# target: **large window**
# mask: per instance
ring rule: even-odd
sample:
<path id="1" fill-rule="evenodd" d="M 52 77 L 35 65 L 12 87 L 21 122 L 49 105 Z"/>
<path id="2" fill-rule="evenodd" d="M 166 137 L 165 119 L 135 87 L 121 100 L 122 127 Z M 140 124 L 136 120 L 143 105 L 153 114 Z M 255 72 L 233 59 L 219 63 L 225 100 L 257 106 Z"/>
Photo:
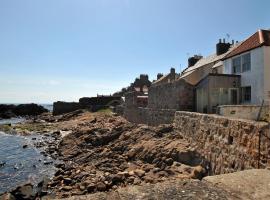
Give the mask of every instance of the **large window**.
<path id="1" fill-rule="evenodd" d="M 251 69 L 251 60 L 250 53 L 246 54 L 245 54 L 241 56 L 237 57 L 233 59 L 232 60 L 232 73 L 234 74 L 238 74 L 242 72 L 250 71 Z"/>
<path id="2" fill-rule="evenodd" d="M 233 74 L 240 73 L 241 73 L 241 57 L 236 57 L 238 58 L 234 58 L 232 61 L 232 70 Z"/>
<path id="3" fill-rule="evenodd" d="M 247 87 L 242 87 L 242 102 L 245 103 L 249 103 L 251 100 L 251 87 L 249 86 Z"/>

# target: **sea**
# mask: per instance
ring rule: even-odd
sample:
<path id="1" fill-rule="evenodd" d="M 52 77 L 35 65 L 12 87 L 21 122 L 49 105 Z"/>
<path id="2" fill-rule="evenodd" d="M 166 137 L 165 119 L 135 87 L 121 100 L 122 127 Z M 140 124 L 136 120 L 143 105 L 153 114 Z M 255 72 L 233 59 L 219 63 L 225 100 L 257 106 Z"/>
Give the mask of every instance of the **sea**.
<path id="1" fill-rule="evenodd" d="M 10 190 L 14 189 L 18 186 L 27 183 L 31 183 L 35 185 L 42 181 L 44 177 L 51 178 L 55 172 L 54 164 L 45 165 L 44 163 L 48 162 L 53 161 L 50 157 L 46 157 L 41 153 L 42 149 L 38 149 L 34 147 L 33 141 L 37 142 L 42 140 L 41 136 L 37 135 L 26 136 L 10 135 L 0 131 L 0 194 Z M 6 120 L 0 120 L 0 124 L 9 124 L 14 125 L 14 124 L 23 122 L 26 119 L 22 118 L 13 118 Z M 51 111 L 53 106 L 49 104 L 41 104 L 46 108 Z M 27 149 L 22 147 L 27 144 Z"/>

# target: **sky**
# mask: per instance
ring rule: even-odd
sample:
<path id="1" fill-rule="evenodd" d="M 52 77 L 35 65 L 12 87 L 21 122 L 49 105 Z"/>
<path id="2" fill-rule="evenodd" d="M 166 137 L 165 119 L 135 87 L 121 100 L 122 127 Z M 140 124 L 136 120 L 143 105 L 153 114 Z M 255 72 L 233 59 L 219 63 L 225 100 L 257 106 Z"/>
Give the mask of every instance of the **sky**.
<path id="1" fill-rule="evenodd" d="M 148 74 L 151 80 L 156 78 L 157 73 L 168 73 L 170 68 L 174 67 L 178 73 L 186 67 L 188 57 L 197 54 L 206 56 L 215 52 L 215 45 L 220 38 L 232 39 L 240 41 L 248 37 L 259 29 L 270 29 L 270 0 L 132 0 L 0 0 L 0 103 L 51 103 L 58 100 L 67 101 L 75 101 L 84 96 L 95 96 L 99 94 L 111 94 L 130 84 L 137 77 L 141 74 Z"/>

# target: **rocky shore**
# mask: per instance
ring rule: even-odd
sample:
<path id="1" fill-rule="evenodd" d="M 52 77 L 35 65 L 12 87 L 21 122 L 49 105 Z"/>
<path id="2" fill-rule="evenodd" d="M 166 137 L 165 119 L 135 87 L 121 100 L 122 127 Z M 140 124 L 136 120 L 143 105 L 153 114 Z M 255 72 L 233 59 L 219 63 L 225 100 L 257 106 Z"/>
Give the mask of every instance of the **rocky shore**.
<path id="1" fill-rule="evenodd" d="M 20 116 L 36 116 L 46 112 L 48 112 L 48 110 L 41 106 L 36 104 L 22 104 L 18 105 L 8 104 L 0 104 L 0 119 L 7 119 Z"/>
<path id="2" fill-rule="evenodd" d="M 41 142 L 35 142 L 36 148 L 44 147 L 42 153 L 56 159 L 56 158 L 63 162 L 55 166 L 58 168 L 52 180 L 48 181 L 43 188 L 41 193 L 31 194 L 33 198 L 42 194 L 42 196 L 46 195 L 52 198 L 60 198 L 81 195 L 103 191 L 111 191 L 131 185 L 139 185 L 147 183 L 153 184 L 167 180 L 180 179 L 200 179 L 207 174 L 207 164 L 196 151 L 196 149 L 191 149 L 189 143 L 182 138 L 182 136 L 175 132 L 172 125 L 162 125 L 158 127 L 151 127 L 143 125 L 136 125 L 128 122 L 123 118 L 110 113 L 92 113 L 80 110 L 74 112 L 58 116 L 53 116 L 50 114 L 44 114 L 27 122 L 8 127 L 5 125 L 0 126 L 0 130 L 4 128 L 6 132 L 25 135 L 38 134 L 52 138 Z M 18 188 L 12 192 L 8 195 L 15 195 L 14 191 L 18 192 Z"/>
<path id="3" fill-rule="evenodd" d="M 242 199 L 230 194 L 227 189 L 221 188 L 203 179 L 210 172 L 209 165 L 197 152 L 188 141 L 183 138 L 180 133 L 176 132 L 173 125 L 162 125 L 155 127 L 130 123 L 121 117 L 109 112 L 102 112 L 92 113 L 82 110 L 78 110 L 67 114 L 56 116 L 46 113 L 25 122 L 10 126 L 0 124 L 0 130 L 4 128 L 7 133 L 27 135 L 37 134 L 42 137 L 43 141 L 33 139 L 35 147 L 44 149 L 40 153 L 60 161 L 55 165 L 56 171 L 53 178 L 44 180 L 35 187 L 30 184 L 23 185 L 2 195 L 0 199 L 43 199 L 59 199 L 63 198 L 78 199 L 148 199 L 153 196 L 157 199 Z M 46 163 L 46 165 L 54 165 L 51 161 Z"/>

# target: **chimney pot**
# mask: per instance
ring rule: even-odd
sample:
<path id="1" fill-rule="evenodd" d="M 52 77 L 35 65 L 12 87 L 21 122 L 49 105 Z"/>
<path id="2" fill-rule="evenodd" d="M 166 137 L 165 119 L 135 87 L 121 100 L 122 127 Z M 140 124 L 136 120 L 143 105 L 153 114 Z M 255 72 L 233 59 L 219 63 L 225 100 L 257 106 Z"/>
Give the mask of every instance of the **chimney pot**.
<path id="1" fill-rule="evenodd" d="M 171 68 L 170 71 L 171 74 L 175 74 L 175 68 Z"/>

